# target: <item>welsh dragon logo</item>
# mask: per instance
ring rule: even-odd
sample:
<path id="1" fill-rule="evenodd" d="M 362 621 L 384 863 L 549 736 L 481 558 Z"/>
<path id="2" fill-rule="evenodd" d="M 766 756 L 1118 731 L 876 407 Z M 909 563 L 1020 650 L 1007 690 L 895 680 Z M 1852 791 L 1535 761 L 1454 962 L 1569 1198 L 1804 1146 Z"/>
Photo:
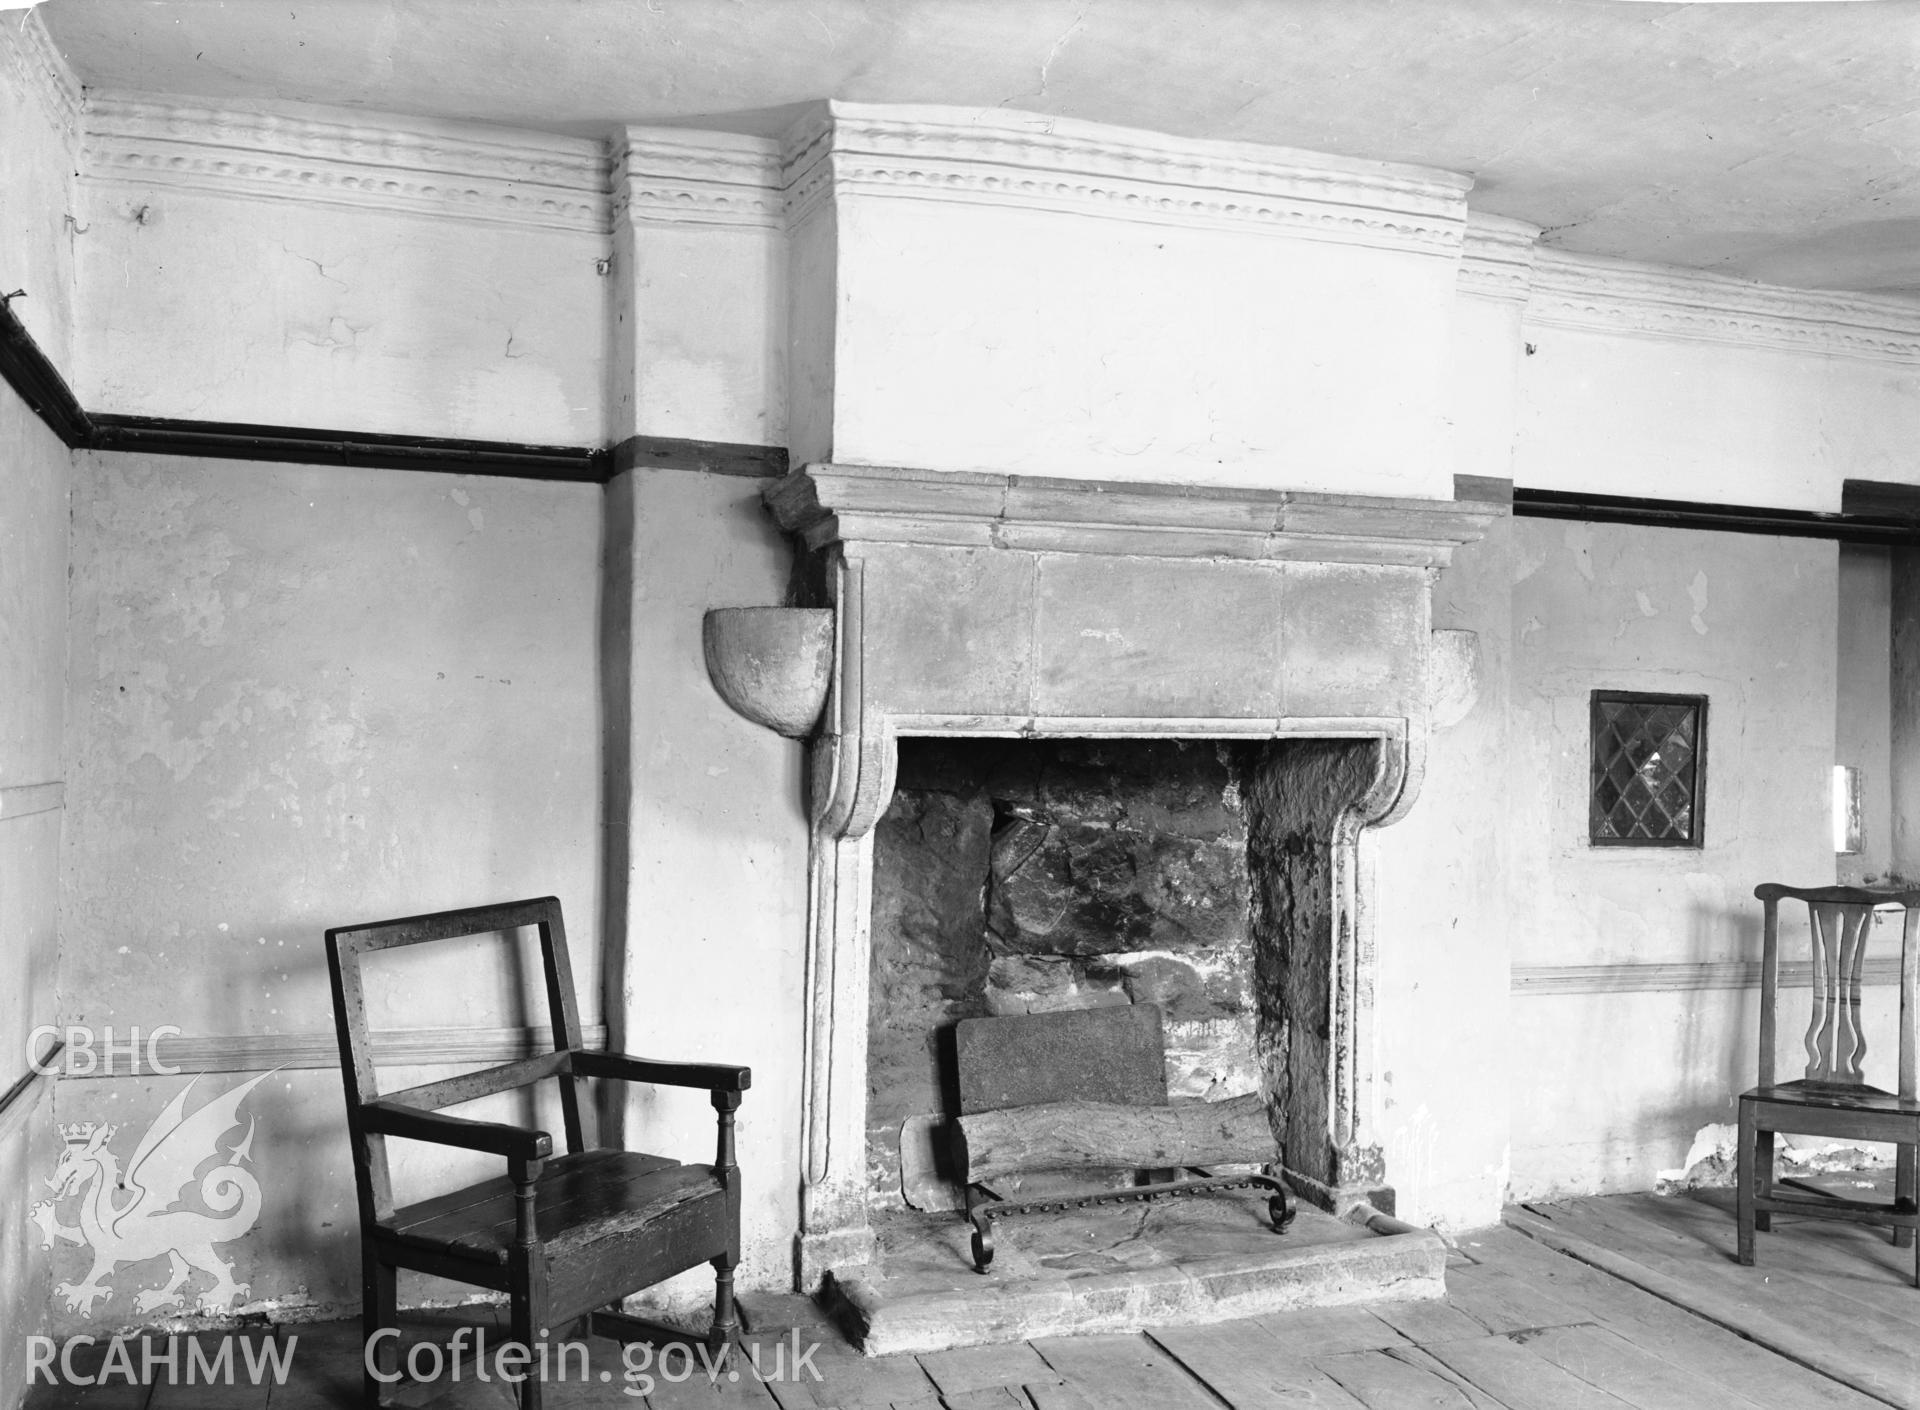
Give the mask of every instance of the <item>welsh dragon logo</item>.
<path id="1" fill-rule="evenodd" d="M 261 1191 L 254 1175 L 242 1167 L 249 1161 L 254 1129 L 250 1119 L 244 1137 L 226 1151 L 221 1145 L 240 1126 L 239 1107 L 251 1090 L 269 1074 L 262 1074 L 186 1113 L 186 1102 L 195 1082 L 180 1091 L 142 1135 L 123 1174 L 110 1145 L 118 1126 L 91 1122 L 62 1127 L 65 1150 L 47 1183 L 55 1198 L 34 1205 L 31 1216 L 49 1249 L 59 1240 L 91 1247 L 94 1261 L 84 1281 L 56 1285 L 69 1310 L 91 1318 L 95 1301 L 112 1295 L 105 1281 L 121 1266 L 168 1257 L 171 1275 L 164 1286 L 140 1290 L 133 1302 L 138 1314 L 187 1303 L 184 1286 L 195 1269 L 211 1275 L 215 1282 L 194 1300 L 202 1310 L 222 1310 L 247 1295 L 248 1285 L 234 1282 L 231 1262 L 217 1255 L 214 1246 L 237 1239 L 252 1227 L 261 1209 Z M 216 1159 L 221 1162 L 198 1179 L 199 1196 L 207 1211 L 178 1207 L 201 1168 Z M 78 1201 L 78 1226 L 60 1223 L 58 1204 L 71 1196 Z"/>

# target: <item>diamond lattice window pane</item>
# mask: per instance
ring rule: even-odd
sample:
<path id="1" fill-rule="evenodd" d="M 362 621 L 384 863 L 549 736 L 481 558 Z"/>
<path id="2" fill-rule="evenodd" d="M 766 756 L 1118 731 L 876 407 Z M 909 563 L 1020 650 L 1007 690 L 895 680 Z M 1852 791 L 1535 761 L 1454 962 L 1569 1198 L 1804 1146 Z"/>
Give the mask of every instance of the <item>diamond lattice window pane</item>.
<path id="1" fill-rule="evenodd" d="M 1590 841 L 1597 846 L 1701 846 L 1701 816 L 1706 698 L 1597 691 L 1592 696 L 1591 739 Z"/>

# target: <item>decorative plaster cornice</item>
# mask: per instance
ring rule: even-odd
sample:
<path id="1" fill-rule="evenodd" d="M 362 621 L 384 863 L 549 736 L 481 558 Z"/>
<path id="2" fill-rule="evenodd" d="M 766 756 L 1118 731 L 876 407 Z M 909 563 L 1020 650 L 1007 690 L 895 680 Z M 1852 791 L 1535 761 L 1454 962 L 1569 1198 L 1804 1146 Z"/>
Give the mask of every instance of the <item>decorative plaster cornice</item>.
<path id="1" fill-rule="evenodd" d="M 384 117 L 379 128 L 337 118 L 202 108 L 140 98 L 90 98 L 83 120 L 82 174 L 90 180 L 120 180 L 266 199 L 351 206 L 577 231 L 604 232 L 609 217 L 603 144 L 590 140 Z"/>
<path id="2" fill-rule="evenodd" d="M 1495 506 L 1465 502 L 911 470 L 817 463 L 793 472 L 763 492 L 778 523 L 816 549 L 831 543 L 871 542 L 1163 557 L 1445 566 L 1454 547 L 1476 540 L 1501 511 Z"/>
<path id="3" fill-rule="evenodd" d="M 755 226 L 780 229 L 786 222 L 780 142 L 774 140 L 726 133 L 629 126 L 612 159 L 615 219 L 624 217 L 638 223 L 670 223 Z"/>
<path id="4" fill-rule="evenodd" d="M 1851 356 L 1904 363 L 1920 362 L 1920 303 L 1896 298 L 1791 289 L 1747 282 L 1701 272 L 1543 250 L 1536 255 L 1526 319 L 1533 324 L 1800 352 Z"/>
<path id="5" fill-rule="evenodd" d="M 1468 216 L 1458 282 L 1460 291 L 1486 298 L 1522 303 L 1528 299 L 1532 284 L 1536 242 L 1541 228 L 1515 219 L 1472 212 Z"/>
<path id="6" fill-rule="evenodd" d="M 906 108 L 833 102 L 821 105 L 788 132 L 786 168 L 790 223 L 800 223 L 830 193 L 1030 208 L 1161 224 L 1263 230 L 1309 238 L 1455 256 L 1460 249 L 1470 179 L 1434 169 L 1339 158 L 1255 144 L 1197 140 L 1032 114 L 939 107 Z"/>
<path id="7" fill-rule="evenodd" d="M 77 143 L 82 102 L 82 87 L 48 33 L 38 9 L 28 9 L 16 19 L 1 20 L 7 35 L 0 45 L 10 68 L 16 73 L 26 90 L 36 94 L 69 149 Z"/>

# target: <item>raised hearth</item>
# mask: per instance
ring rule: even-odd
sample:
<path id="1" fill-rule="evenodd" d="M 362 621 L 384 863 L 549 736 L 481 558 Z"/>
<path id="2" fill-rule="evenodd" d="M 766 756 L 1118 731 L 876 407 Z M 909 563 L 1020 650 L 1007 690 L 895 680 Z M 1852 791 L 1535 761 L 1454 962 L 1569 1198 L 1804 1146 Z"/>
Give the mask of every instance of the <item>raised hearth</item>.
<path id="1" fill-rule="evenodd" d="M 972 1271 L 964 1221 L 903 1211 L 876 1216 L 877 1257 L 871 1265 L 841 1270 L 828 1278 L 826 1305 L 854 1343 L 869 1355 L 926 1351 L 1047 1336 L 1112 1332 L 1244 1318 L 1298 1307 L 1444 1297 L 1445 1247 L 1437 1234 L 1377 1217 L 1369 1224 L 1303 1208 L 1289 1233 L 1276 1236 L 1262 1221 L 1263 1200 L 1229 1195 L 1029 1216 L 1002 1225 L 995 1265 L 985 1276 Z"/>

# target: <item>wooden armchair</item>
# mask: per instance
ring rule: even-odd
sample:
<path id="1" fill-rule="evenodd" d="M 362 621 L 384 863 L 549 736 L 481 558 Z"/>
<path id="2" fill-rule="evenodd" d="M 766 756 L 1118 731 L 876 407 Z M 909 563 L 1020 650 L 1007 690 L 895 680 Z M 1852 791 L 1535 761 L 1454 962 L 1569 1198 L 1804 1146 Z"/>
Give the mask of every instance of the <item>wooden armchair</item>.
<path id="1" fill-rule="evenodd" d="M 593 1331 L 629 1342 L 682 1335 L 618 1312 L 620 1298 L 706 1261 L 716 1270 L 715 1305 L 708 1342 L 717 1349 L 738 1332 L 732 1285 L 739 1249 L 740 1188 L 734 1148 L 734 1114 L 751 1077 L 745 1066 L 654 1061 L 583 1048 L 559 901 L 548 897 L 331 929 L 326 937 L 360 1212 L 365 1331 L 370 1348 L 377 1333 L 396 1326 L 396 1272 L 402 1266 L 509 1294 L 511 1339 L 531 1349 L 550 1331 L 588 1316 Z M 537 925 L 555 1051 L 384 1095 L 377 1091 L 360 962 L 369 952 Z M 685 1165 L 662 1156 L 591 1147 L 583 1137 L 581 1104 L 589 1077 L 707 1089 L 718 1118 L 717 1150 L 712 1165 Z M 491 1153 L 506 1159 L 507 1174 L 405 1207 L 393 1202 L 385 1142 L 390 1136 Z M 445 1114 L 444 1108 L 551 1079 L 558 1081 L 565 1140 L 563 1155 L 545 1131 Z M 367 1366 L 366 1403 L 376 1407 L 397 1356 L 397 1332 L 382 1338 Z M 541 1382 L 530 1372 L 518 1387 L 521 1410 L 540 1410 Z"/>
<path id="2" fill-rule="evenodd" d="M 1764 913 L 1758 1085 L 1739 1097 L 1738 1204 L 1738 1262 L 1753 1265 L 1756 1231 L 1769 1232 L 1773 1212 L 1891 1226 L 1896 1246 L 1913 1245 L 1920 1222 L 1916 1156 L 1920 1154 L 1920 1099 L 1916 1098 L 1916 981 L 1920 974 L 1920 890 L 1877 890 L 1845 887 L 1797 888 L 1768 883 L 1755 888 Z M 1895 1200 L 1890 1204 L 1831 1196 L 1802 1197 L 1775 1193 L 1772 1175 L 1776 1131 L 1896 1144 Z M 1903 907 L 1899 993 L 1898 1092 L 1889 1092 L 1866 1084 L 1862 1065 L 1867 1045 L 1861 1025 L 1861 983 L 1876 909 Z M 1777 1082 L 1775 1038 L 1779 981 L 1779 904 L 1784 898 L 1805 902 L 1811 915 L 1812 1015 L 1803 1040 L 1808 1059 L 1804 1080 Z M 1915 1283 L 1920 1287 L 1920 1249 L 1916 1252 Z"/>

